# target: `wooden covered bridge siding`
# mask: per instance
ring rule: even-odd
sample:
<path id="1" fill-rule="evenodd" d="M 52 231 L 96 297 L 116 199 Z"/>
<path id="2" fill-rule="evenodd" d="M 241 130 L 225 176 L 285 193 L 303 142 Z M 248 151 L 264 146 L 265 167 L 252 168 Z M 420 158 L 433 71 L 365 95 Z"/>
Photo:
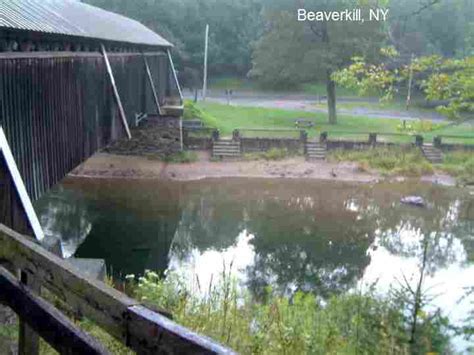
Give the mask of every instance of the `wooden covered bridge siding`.
<path id="1" fill-rule="evenodd" d="M 125 133 L 114 98 L 103 56 L 99 53 L 36 53 L 8 53 L 0 54 L 0 123 L 3 128 L 29 195 L 34 200 L 58 182 L 70 171 L 98 150 Z M 136 114 L 157 112 L 150 84 L 147 77 L 143 55 L 139 53 L 109 53 L 109 59 L 129 126 L 134 126 Z M 170 95 L 168 59 L 166 52 L 145 54 L 158 91 L 159 100 L 164 103 L 166 95 Z"/>

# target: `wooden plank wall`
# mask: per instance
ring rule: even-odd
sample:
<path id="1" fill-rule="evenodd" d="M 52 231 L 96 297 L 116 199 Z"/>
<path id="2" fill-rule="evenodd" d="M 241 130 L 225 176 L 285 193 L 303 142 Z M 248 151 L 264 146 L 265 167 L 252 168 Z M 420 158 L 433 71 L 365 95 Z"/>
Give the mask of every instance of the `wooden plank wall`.
<path id="1" fill-rule="evenodd" d="M 29 235 L 33 235 L 32 229 L 29 223 L 12 179 L 10 175 L 5 161 L 0 150 L 0 219 L 1 223 L 23 234 Z"/>
<path id="2" fill-rule="evenodd" d="M 99 53 L 37 53 L 0 54 L 0 123 L 3 127 L 28 192 L 32 200 L 39 198 L 44 192 L 57 183 L 69 172 L 94 153 L 115 139 L 124 136 L 124 130 L 119 120 L 103 58 Z M 135 113 L 152 113 L 156 111 L 147 79 L 142 53 L 110 53 L 109 58 L 128 121 L 131 128 L 135 123 Z M 158 74 L 159 63 L 167 59 L 162 52 L 147 55 L 158 85 L 165 85 L 166 81 L 159 80 Z"/>

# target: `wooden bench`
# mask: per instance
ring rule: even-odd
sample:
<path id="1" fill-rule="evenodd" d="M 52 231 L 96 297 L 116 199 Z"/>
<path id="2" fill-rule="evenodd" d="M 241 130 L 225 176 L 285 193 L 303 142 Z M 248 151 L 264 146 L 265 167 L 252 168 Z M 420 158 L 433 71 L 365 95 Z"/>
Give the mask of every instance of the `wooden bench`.
<path id="1" fill-rule="evenodd" d="M 311 128 L 315 126 L 314 122 L 308 120 L 302 119 L 297 119 L 295 122 L 295 127 L 300 128 Z"/>

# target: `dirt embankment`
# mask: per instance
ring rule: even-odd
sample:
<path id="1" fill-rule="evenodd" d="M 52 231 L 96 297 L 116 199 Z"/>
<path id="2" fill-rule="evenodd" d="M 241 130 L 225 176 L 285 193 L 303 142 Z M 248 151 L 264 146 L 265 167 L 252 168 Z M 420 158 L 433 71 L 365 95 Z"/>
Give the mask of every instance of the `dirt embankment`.
<path id="1" fill-rule="evenodd" d="M 302 157 L 295 157 L 279 161 L 233 161 L 213 162 L 209 161 L 209 154 L 205 152 L 198 152 L 199 158 L 197 162 L 184 164 L 170 164 L 144 157 L 115 155 L 102 153 L 96 154 L 83 164 L 74 170 L 71 175 L 79 177 L 104 178 L 122 178 L 163 179 L 183 181 L 199 180 L 206 178 L 237 177 L 260 178 L 298 178 L 373 183 L 385 178 L 376 172 L 361 171 L 356 163 L 347 162 L 341 163 L 335 163 L 323 161 L 308 162 Z M 448 176 L 442 175 L 435 175 L 421 178 L 427 181 L 451 185 L 455 181 Z M 399 180 L 404 179 L 399 177 L 391 179 Z"/>

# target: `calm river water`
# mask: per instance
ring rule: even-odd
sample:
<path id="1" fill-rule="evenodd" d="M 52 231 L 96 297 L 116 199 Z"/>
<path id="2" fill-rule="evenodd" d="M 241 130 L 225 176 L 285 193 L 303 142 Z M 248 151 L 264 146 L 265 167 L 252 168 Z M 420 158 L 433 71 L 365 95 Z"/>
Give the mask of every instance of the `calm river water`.
<path id="1" fill-rule="evenodd" d="M 385 183 L 366 185 L 301 180 L 237 179 L 204 180 L 195 182 L 182 182 L 67 179 L 62 185 L 36 203 L 41 222 L 47 234 L 61 236 L 66 254 L 86 258 L 103 258 L 114 275 L 142 274 L 145 269 L 163 271 L 172 270 L 183 275 L 194 285 L 197 278 L 202 286 L 220 276 L 224 269 L 231 270 L 241 285 L 257 295 L 268 285 L 286 294 L 300 289 L 314 292 L 324 296 L 352 290 L 374 284 L 377 291 L 383 293 L 394 287 L 399 287 L 397 280 L 407 279 L 414 282 L 418 275 L 425 243 L 428 243 L 428 276 L 424 287 L 436 296 L 432 307 L 438 307 L 455 322 L 461 321 L 474 302 L 472 298 L 463 298 L 467 287 L 474 287 L 474 192 L 467 189 L 448 188 L 416 183 Z M 424 197 L 428 204 L 426 209 L 399 204 L 400 197 L 414 194 Z"/>

